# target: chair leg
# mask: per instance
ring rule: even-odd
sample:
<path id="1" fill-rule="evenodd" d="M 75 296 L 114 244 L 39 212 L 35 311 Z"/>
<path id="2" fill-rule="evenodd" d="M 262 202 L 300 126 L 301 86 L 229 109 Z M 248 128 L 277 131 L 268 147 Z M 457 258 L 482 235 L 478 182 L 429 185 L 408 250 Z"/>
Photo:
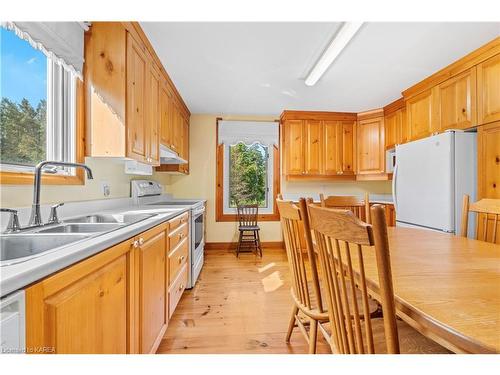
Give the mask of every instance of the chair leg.
<path id="1" fill-rule="evenodd" d="M 237 258 L 239 257 L 239 253 L 241 248 L 242 238 L 242 231 L 240 231 L 239 234 L 239 238 L 238 245 L 236 250 L 236 254 Z"/>
<path id="2" fill-rule="evenodd" d="M 309 330 L 310 328 L 309 335 L 309 354 L 316 354 L 317 335 L 318 325 L 318 321 L 313 319 L 310 320 L 310 325 Z"/>
<path id="3" fill-rule="evenodd" d="M 292 309 L 292 313 L 290 319 L 288 328 L 285 341 L 288 343 L 290 342 L 290 338 L 292 333 L 295 326 L 296 316 L 298 312 L 298 308 L 294 302 Z"/>
<path id="4" fill-rule="evenodd" d="M 256 231 L 257 237 L 258 250 L 260 254 L 261 259 L 262 257 L 262 248 L 261 244 L 259 231 Z"/>

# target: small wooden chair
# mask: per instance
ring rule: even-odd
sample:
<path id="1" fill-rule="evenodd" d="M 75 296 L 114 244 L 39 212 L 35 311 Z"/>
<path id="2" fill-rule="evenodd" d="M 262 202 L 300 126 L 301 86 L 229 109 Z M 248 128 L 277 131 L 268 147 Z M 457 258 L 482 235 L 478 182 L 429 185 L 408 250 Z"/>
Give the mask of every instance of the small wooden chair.
<path id="1" fill-rule="evenodd" d="M 383 206 L 377 205 L 371 208 L 373 226 L 362 221 L 349 210 L 332 209 L 321 207 L 309 206 L 310 224 L 315 234 L 319 251 L 319 260 L 331 324 L 331 336 L 330 345 L 333 353 L 352 354 L 383 352 L 391 353 L 410 352 L 415 349 L 419 352 L 432 353 L 447 353 L 445 349 L 420 334 L 408 325 L 396 319 L 396 314 L 385 213 Z M 375 257 L 378 275 L 380 301 L 383 309 L 383 319 L 365 319 L 369 314 L 368 290 L 364 265 L 366 257 Z M 409 347 L 400 348 L 400 343 Z M 362 298 L 357 298 L 359 292 Z"/>
<path id="2" fill-rule="evenodd" d="M 237 212 L 239 223 L 238 229 L 239 231 L 239 239 L 236 254 L 238 258 L 240 252 L 252 252 L 254 251 L 262 257 L 262 250 L 259 233 L 260 229 L 257 222 L 258 216 L 258 204 L 253 204 L 251 205 L 237 205 Z"/>
<path id="3" fill-rule="evenodd" d="M 324 195 L 320 194 L 321 207 L 343 209 L 347 209 L 353 212 L 355 216 L 368 223 L 372 222 L 371 221 L 370 212 L 369 193 L 365 193 L 365 198 L 366 199 L 362 200 L 355 196 L 330 196 L 324 197 Z"/>
<path id="4" fill-rule="evenodd" d="M 468 230 L 468 226 L 469 212 L 473 212 L 476 213 L 476 219 L 475 223 L 476 225 L 474 238 L 480 240 L 487 242 L 496 243 L 497 241 L 497 229 L 500 218 L 500 199 L 483 199 L 471 204 L 469 202 L 469 196 L 464 194 L 463 201 L 461 227 L 460 235 L 467 238 Z M 482 225 L 482 232 L 480 236 L 479 227 L 480 222 Z M 491 221 L 492 223 L 491 234 L 489 234 L 489 228 Z"/>
<path id="5" fill-rule="evenodd" d="M 298 327 L 309 345 L 309 354 L 315 354 L 317 344 L 317 334 L 318 328 L 328 342 L 330 340 L 329 335 L 323 324 L 329 323 L 329 316 L 323 306 L 323 301 L 321 293 L 315 254 L 314 256 L 306 202 L 304 198 L 299 199 L 299 206 L 290 201 L 283 201 L 279 195 L 277 202 L 283 232 L 286 251 L 292 279 L 291 295 L 294 302 L 285 342 L 289 343 L 294 327 Z M 301 237 L 305 237 L 305 250 L 302 245 Z M 299 311 L 305 316 L 306 322 L 300 316 Z M 309 332 L 307 332 L 306 326 L 309 326 Z"/>

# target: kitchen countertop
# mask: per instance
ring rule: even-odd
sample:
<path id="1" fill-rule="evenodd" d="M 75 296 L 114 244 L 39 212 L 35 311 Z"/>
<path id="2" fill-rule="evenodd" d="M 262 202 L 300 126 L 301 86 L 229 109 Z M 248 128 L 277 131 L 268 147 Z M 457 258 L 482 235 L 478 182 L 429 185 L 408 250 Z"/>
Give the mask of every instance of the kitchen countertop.
<path id="1" fill-rule="evenodd" d="M 183 213 L 189 210 L 192 205 L 178 206 L 153 205 L 149 204 L 121 207 L 100 211 L 99 213 L 115 214 L 134 213 L 152 213 L 157 215 L 113 231 L 79 241 L 56 250 L 29 260 L 15 264 L 0 267 L 0 297 L 3 297 L 51 274 L 122 242 Z M 193 205 L 200 202 L 193 200 Z M 90 214 L 86 212 L 81 215 Z"/>

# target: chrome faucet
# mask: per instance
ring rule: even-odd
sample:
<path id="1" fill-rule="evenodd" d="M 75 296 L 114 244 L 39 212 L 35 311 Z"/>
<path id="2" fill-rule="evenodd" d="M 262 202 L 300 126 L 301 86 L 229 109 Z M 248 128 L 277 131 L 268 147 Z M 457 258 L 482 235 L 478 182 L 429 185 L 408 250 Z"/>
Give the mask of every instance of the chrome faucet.
<path id="1" fill-rule="evenodd" d="M 51 166 L 53 167 L 62 166 L 80 168 L 86 169 L 88 179 L 93 179 L 92 171 L 89 167 L 84 164 L 80 163 L 63 162 L 55 161 L 43 161 L 36 165 L 34 175 L 34 183 L 33 202 L 32 207 L 31 214 L 28 226 L 31 227 L 39 226 L 43 225 L 40 209 L 40 195 L 42 171 L 46 166 Z M 50 172 L 55 174 L 55 169 Z"/>

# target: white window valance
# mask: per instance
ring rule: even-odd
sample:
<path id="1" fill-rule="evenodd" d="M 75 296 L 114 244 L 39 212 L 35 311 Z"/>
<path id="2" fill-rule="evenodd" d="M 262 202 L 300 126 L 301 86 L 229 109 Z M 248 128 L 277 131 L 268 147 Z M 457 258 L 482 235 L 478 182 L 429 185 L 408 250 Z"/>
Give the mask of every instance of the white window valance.
<path id="1" fill-rule="evenodd" d="M 68 70 L 74 73 L 81 79 L 84 59 L 84 31 L 87 26 L 83 23 L 79 22 L 2 22 L 2 27 L 13 31 L 21 38 L 28 41 L 33 47 L 38 49 Z"/>
<path id="2" fill-rule="evenodd" d="M 218 139 L 219 144 L 233 145 L 239 142 L 242 142 L 248 145 L 255 143 L 259 143 L 267 146 L 278 145 L 279 141 L 279 124 L 276 122 L 250 121 L 232 121 L 224 120 L 219 122 Z"/>

